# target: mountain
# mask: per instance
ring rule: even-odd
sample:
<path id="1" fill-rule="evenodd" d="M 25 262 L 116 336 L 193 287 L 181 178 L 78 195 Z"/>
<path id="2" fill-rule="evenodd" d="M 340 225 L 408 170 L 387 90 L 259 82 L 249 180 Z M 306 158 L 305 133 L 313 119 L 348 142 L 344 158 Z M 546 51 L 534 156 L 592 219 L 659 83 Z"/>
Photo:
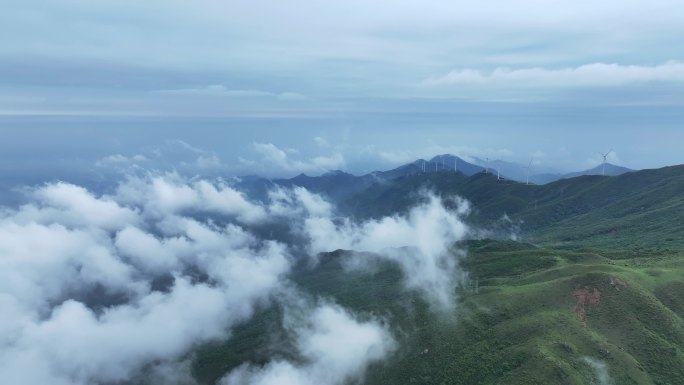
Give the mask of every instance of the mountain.
<path id="1" fill-rule="evenodd" d="M 530 181 L 536 184 L 546 184 L 557 180 L 571 178 L 584 175 L 603 175 L 603 165 L 599 165 L 587 170 L 562 174 L 547 173 L 545 174 L 535 174 L 530 177 Z M 610 176 L 615 176 L 634 171 L 634 170 L 624 167 L 606 163 L 605 166 L 605 175 Z"/>
<path id="2" fill-rule="evenodd" d="M 459 157 L 448 154 L 442 154 L 427 160 L 419 159 L 387 171 L 375 171 L 364 175 L 358 176 L 339 170 L 334 170 L 319 176 L 309 176 L 305 174 L 300 174 L 292 178 L 284 178 L 271 180 L 255 176 L 237 177 L 232 185 L 259 200 L 265 199 L 268 191 L 275 186 L 290 187 L 297 186 L 304 187 L 313 192 L 324 195 L 335 202 L 347 202 L 351 197 L 364 191 L 376 185 L 381 189 L 390 189 L 397 185 L 392 181 L 413 176 L 418 179 L 430 179 L 432 174 L 447 175 L 447 179 L 460 175 L 468 177 L 475 176 L 484 172 L 486 168 L 486 162 L 478 158 L 473 159 L 475 163 L 484 162 L 485 166 L 469 162 Z M 490 161 L 490 173 L 496 179 L 496 170 L 500 171 L 501 179 L 523 182 L 527 179 L 524 166 L 516 163 L 499 160 Z M 530 182 L 540 185 L 563 179 L 573 178 L 583 175 L 602 175 L 602 165 L 588 170 L 564 174 L 538 174 L 530 176 Z M 635 171 L 627 168 L 606 163 L 605 174 L 615 176 Z"/>
<path id="3" fill-rule="evenodd" d="M 580 175 L 542 185 L 528 185 L 477 171 L 469 175 L 445 167 L 440 171 L 441 160 L 433 158 L 437 171 L 423 173 L 421 160 L 394 170 L 366 188 L 349 196 L 340 205 L 358 219 L 401 214 L 423 198 L 426 189 L 445 198 L 461 196 L 472 202 L 472 212 L 467 218 L 475 239 L 454 243 L 450 256 L 468 274 L 456 288 L 458 307 L 450 314 L 435 313 L 421 295 L 402 286 L 403 273 L 396 263 L 386 260 L 366 269 L 353 268 L 359 254 L 346 249 L 320 254 L 315 265 L 304 261 L 294 267 L 291 276 L 298 290 L 325 298 L 355 312 L 373 312 L 394 332 L 399 346 L 393 355 L 370 366 L 358 383 L 409 385 L 413 384 L 508 385 L 547 384 L 589 385 L 594 384 L 626 384 L 641 385 L 684 384 L 684 165 L 622 173 L 616 176 Z M 248 362 L 265 365 L 274 355 L 296 361 L 299 357 L 288 355 L 292 336 L 280 321 L 286 316 L 278 305 L 259 309 L 253 320 L 235 329 L 232 338 L 203 345 L 190 356 L 191 372 L 199 384 L 216 384 L 224 374 Z M 357 177 L 338 172 L 326 176 L 293 178 L 292 183 L 309 183 L 323 189 L 322 180 L 355 181 Z"/>
<path id="4" fill-rule="evenodd" d="M 368 174 L 361 176 L 356 176 L 339 170 L 335 170 L 326 173 L 320 176 L 308 176 L 304 174 L 300 174 L 291 179 L 277 179 L 272 181 L 277 185 L 285 187 L 291 187 L 298 186 L 306 188 L 311 191 L 316 193 L 325 195 L 331 199 L 338 200 L 364 190 L 373 184 L 384 180 L 375 173 Z"/>
<path id="5" fill-rule="evenodd" d="M 527 165 L 518 163 L 501 160 L 500 159 L 487 161 L 477 157 L 473 159 L 474 163 L 480 166 L 487 167 L 487 166 L 492 169 L 494 174 L 498 171 L 500 175 L 508 179 L 509 179 L 525 183 L 527 175 Z"/>
<path id="6" fill-rule="evenodd" d="M 426 171 L 430 172 L 437 171 L 457 171 L 467 176 L 470 176 L 485 171 L 485 167 L 471 163 L 457 156 L 446 154 L 433 157 L 426 165 Z"/>
<path id="7" fill-rule="evenodd" d="M 395 179 L 382 185 L 374 185 L 342 202 L 341 207 L 357 218 L 378 217 L 405 211 L 423 198 L 420 192 L 428 190 L 443 196 L 461 196 L 470 201 L 475 209 L 470 219 L 474 224 L 488 224 L 505 216 L 519 224 L 520 236 L 542 241 L 562 244 L 576 242 L 581 239 L 583 244 L 610 245 L 624 247 L 666 247 L 670 245 L 684 245 L 684 166 L 674 166 L 657 169 L 636 171 L 614 176 L 588 175 L 559 180 L 545 185 L 528 185 L 508 180 L 497 180 L 495 175 L 482 173 L 468 176 L 458 173 L 444 172 L 412 175 Z"/>
<path id="8" fill-rule="evenodd" d="M 453 171 L 455 164 L 459 173 L 469 176 L 483 172 L 484 168 L 470 163 L 456 156 L 445 154 L 436 156 L 429 160 L 420 159 L 386 171 L 376 171 L 363 175 L 358 176 L 339 170 L 333 170 L 319 176 L 310 176 L 302 173 L 292 178 L 284 178 L 271 180 L 255 176 L 250 176 L 235 178 L 232 185 L 238 189 L 257 199 L 262 200 L 266 198 L 268 190 L 276 186 L 288 187 L 301 186 L 315 193 L 324 195 L 330 199 L 337 202 L 343 201 L 354 195 L 363 191 L 376 184 L 381 185 L 388 183 L 397 178 L 420 174 L 425 170 L 425 174 L 431 174 L 437 172 Z"/>
<path id="9" fill-rule="evenodd" d="M 372 364 L 357 383 L 369 385 L 453 384 L 458 385 L 491 385 L 567 384 L 572 385 L 617 384 L 647 385 L 684 383 L 684 303 L 680 293 L 684 289 L 682 257 L 642 252 L 621 254 L 605 250 L 568 250 L 517 242 L 484 240 L 462 242 L 456 246 L 469 252 L 458 260 L 468 273 L 468 280 L 458 290 L 458 308 L 451 314 L 435 314 L 419 294 L 402 287 L 402 273 L 395 263 L 382 263 L 369 270 L 348 268 L 355 253 L 342 250 L 320 254 L 317 265 L 303 264 L 293 270 L 293 279 L 300 290 L 315 294 L 354 311 L 376 313 L 396 334 L 398 349 L 389 359 Z M 192 373 L 199 384 L 216 384 L 224 374 L 249 362 L 264 364 L 273 354 L 295 360 L 288 351 L 290 333 L 278 321 L 286 316 L 277 305 L 257 312 L 253 320 L 235 329 L 231 338 L 202 346 L 190 357 Z"/>

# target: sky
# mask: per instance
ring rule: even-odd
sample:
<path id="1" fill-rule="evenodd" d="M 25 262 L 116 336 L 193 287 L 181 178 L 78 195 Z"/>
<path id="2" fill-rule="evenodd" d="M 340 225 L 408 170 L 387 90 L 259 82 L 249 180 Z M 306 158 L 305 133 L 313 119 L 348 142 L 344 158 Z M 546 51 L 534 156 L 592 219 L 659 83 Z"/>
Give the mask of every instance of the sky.
<path id="1" fill-rule="evenodd" d="M 684 33 L 684 6 L 678 1 L 551 1 L 531 0 L 475 2 L 453 1 L 347 1 L 343 2 L 178 0 L 150 1 L 25 0 L 4 2 L 0 22 L 0 123 L 3 172 L 20 169 L 32 174 L 59 175 L 47 169 L 88 170 L 134 159 L 163 160 L 177 167 L 235 175 L 259 173 L 271 176 L 292 176 L 302 172 L 315 175 L 336 168 L 359 174 L 446 152 L 466 157 L 492 157 L 524 163 L 531 157 L 539 170 L 571 171 L 592 167 L 600 162 L 599 153 L 614 148 L 610 161 L 636 169 L 683 163 L 677 143 L 683 142 L 684 52 L 678 48 Z"/>

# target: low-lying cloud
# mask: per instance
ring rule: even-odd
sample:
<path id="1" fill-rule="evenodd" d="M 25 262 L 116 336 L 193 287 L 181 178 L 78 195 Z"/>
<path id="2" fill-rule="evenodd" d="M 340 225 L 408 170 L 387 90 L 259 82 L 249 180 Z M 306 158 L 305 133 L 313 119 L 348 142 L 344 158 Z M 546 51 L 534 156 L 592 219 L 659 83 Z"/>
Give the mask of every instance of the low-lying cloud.
<path id="1" fill-rule="evenodd" d="M 287 314 L 302 314 L 306 316 L 285 318 L 285 327 L 292 333 L 301 363 L 275 359 L 260 368 L 246 363 L 224 377 L 223 384 L 338 384 L 360 378 L 369 364 L 386 358 L 396 346 L 388 326 L 378 318 L 360 317 L 324 298 L 306 307 L 298 300 L 285 300 L 273 294 L 286 292 L 298 299 L 287 276 L 294 265 L 293 247 L 313 254 L 341 248 L 373 252 L 376 257 L 394 261 L 404 270 L 406 288 L 422 292 L 433 303 L 450 309 L 454 303 L 453 292 L 462 275 L 449 247 L 469 232 L 461 218 L 469 210 L 466 202 L 457 201 L 455 210 L 448 210 L 441 198 L 431 196 L 406 214 L 357 223 L 339 216 L 331 202 L 303 188 L 271 190 L 266 202 L 253 201 L 221 180 L 186 179 L 174 173 L 127 177 L 111 194 L 97 195 L 80 186 L 59 181 L 25 190 L 28 203 L 17 208 L 0 210 L 0 333 L 0 376 L 9 383 L 36 384 L 82 384 L 123 382 L 142 376 L 189 376 L 187 355 L 202 343 L 229 338 L 232 327 L 249 320 L 258 309 L 279 301 Z M 306 240 L 304 246 L 262 239 L 255 235 L 257 227 L 278 222 L 287 224 L 294 238 Z"/>
<path id="2" fill-rule="evenodd" d="M 221 385 L 314 385 L 323 384 L 334 385 L 346 383 L 350 380 L 362 378 L 367 366 L 386 357 L 394 348 L 395 342 L 386 325 L 377 320 L 360 321 L 339 306 L 328 304 L 323 304 L 308 311 L 308 317 L 289 326 L 295 336 L 297 352 L 302 358 L 303 363 L 295 363 L 284 360 L 274 360 L 261 367 L 242 365 L 221 380 Z"/>
<path id="3" fill-rule="evenodd" d="M 271 241 L 261 241 L 236 224 L 220 225 L 182 215 L 184 209 L 233 216 L 238 220 L 252 220 L 246 213 L 253 208 L 235 191 L 205 182 L 185 184 L 161 176 L 145 180 L 129 181 L 121 185 L 117 195 L 97 197 L 81 187 L 65 183 L 49 184 L 30 191 L 32 202 L 17 209 L 3 212 L 0 221 L 0 310 L 4 316 L 0 322 L 3 338 L 0 342 L 0 372 L 7 383 L 38 384 L 85 384 L 128 380 L 149 364 L 176 360 L 200 343 L 227 337 L 231 326 L 250 319 L 256 307 L 269 301 L 274 290 L 280 287 L 291 264 L 286 245 Z M 155 287 L 155 281 L 166 276 L 166 287 Z"/>
<path id="4" fill-rule="evenodd" d="M 444 309 L 451 309 L 455 305 L 454 296 L 455 287 L 465 278 L 465 273 L 459 269 L 457 261 L 454 257 L 459 251 L 450 249 L 455 242 L 463 239 L 469 234 L 469 229 L 462 219 L 469 211 L 469 203 L 459 199 L 455 200 L 456 208 L 452 210 L 447 209 L 443 200 L 437 196 L 428 194 L 425 201 L 409 210 L 405 215 L 397 215 L 356 223 L 347 218 L 333 218 L 330 211 L 320 210 L 316 212 L 310 211 L 303 224 L 303 231 L 310 240 L 309 249 L 313 253 L 343 249 L 370 252 L 381 258 L 396 262 L 403 270 L 405 278 L 405 286 L 410 289 L 416 289 L 426 294 L 429 301 Z M 356 258 L 368 258 L 368 254 L 365 254 Z"/>

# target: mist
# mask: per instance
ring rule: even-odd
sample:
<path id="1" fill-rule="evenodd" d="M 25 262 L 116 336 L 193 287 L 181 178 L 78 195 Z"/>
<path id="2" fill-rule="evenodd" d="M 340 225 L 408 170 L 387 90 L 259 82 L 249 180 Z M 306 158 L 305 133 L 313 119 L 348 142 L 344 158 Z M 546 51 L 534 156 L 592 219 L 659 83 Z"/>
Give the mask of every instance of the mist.
<path id="1" fill-rule="evenodd" d="M 386 322 L 376 316 L 354 312 L 335 303 L 333 299 L 306 295 L 294 288 L 288 274 L 302 257 L 315 263 L 318 253 L 340 249 L 370 252 L 352 256 L 354 269 L 365 269 L 374 258 L 394 262 L 402 269 L 405 290 L 416 290 L 438 309 L 455 309 L 454 290 L 465 277 L 450 246 L 470 232 L 461 218 L 470 210 L 467 202 L 456 199 L 456 210 L 446 209 L 442 199 L 431 195 L 405 215 L 358 222 L 339 215 L 333 203 L 302 188 L 271 190 L 266 202 L 255 201 L 221 180 L 190 179 L 171 172 L 128 175 L 108 194 L 96 194 L 83 187 L 62 181 L 24 188 L 26 204 L 0 211 L 0 310 L 5 316 L 0 322 L 0 373 L 9 383 L 36 384 L 82 384 L 124 382 L 145 376 L 165 383 L 164 378 L 188 378 L 192 350 L 208 342 L 230 339 L 232 328 L 249 321 L 256 311 L 278 304 L 284 311 L 283 325 L 294 342 L 293 354 L 303 359 L 294 363 L 277 357 L 262 366 L 247 362 L 225 374 L 221 384 L 339 384 L 362 377 L 367 366 L 389 358 L 398 347 L 394 334 Z M 260 237 L 257 229 L 274 223 L 287 224 L 292 243 Z"/>

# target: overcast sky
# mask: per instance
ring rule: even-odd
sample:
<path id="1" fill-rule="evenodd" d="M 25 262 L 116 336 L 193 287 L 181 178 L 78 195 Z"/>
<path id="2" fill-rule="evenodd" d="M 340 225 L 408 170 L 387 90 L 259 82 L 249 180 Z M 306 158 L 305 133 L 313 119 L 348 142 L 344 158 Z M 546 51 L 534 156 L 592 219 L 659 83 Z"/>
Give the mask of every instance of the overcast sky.
<path id="1" fill-rule="evenodd" d="M 682 163 L 684 84 L 684 4 L 673 0 L 570 1 L 534 0 L 473 2 L 455 1 L 312 1 L 126 0 L 4 1 L 0 18 L 0 127 L 3 131 L 2 152 L 3 168 L 72 166 L 77 162 L 91 166 L 149 160 L 165 148 L 168 158 L 198 170 L 212 169 L 235 174 L 260 172 L 275 175 L 293 175 L 302 171 L 313 174 L 336 168 L 359 173 L 445 152 L 466 156 L 488 156 L 522 162 L 534 155 L 537 166 L 571 171 L 597 164 L 599 151 L 616 148 L 611 160 L 636 169 Z M 188 144 L 183 155 L 169 143 Z"/>

